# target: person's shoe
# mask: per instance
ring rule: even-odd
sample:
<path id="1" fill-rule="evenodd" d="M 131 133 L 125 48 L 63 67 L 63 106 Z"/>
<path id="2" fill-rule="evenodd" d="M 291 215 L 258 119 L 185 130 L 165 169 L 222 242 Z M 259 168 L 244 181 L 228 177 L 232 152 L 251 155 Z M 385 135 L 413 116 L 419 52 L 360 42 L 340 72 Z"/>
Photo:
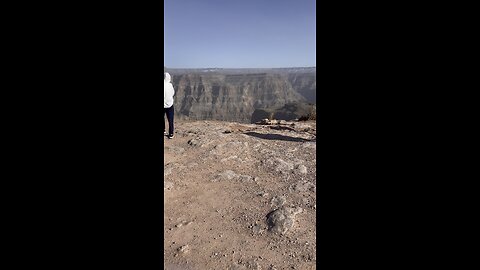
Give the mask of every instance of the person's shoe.
<path id="1" fill-rule="evenodd" d="M 170 139 L 173 139 L 174 137 L 174 135 L 172 134 L 170 135 L 168 135 L 169 140 Z"/>
<path id="2" fill-rule="evenodd" d="M 166 137 L 168 133 L 165 131 L 164 130 L 164 134 Z"/>

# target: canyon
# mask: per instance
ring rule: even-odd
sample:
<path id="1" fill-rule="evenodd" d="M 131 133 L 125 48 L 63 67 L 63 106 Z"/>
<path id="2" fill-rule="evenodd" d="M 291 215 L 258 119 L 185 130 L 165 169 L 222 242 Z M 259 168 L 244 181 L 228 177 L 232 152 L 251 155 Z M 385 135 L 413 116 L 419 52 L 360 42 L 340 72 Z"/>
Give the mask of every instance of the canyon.
<path id="1" fill-rule="evenodd" d="M 175 111 L 177 119 L 186 120 L 210 120 L 233 121 L 251 124 L 255 110 L 275 110 L 283 108 L 287 104 L 302 107 L 308 106 L 315 107 L 316 99 L 316 67 L 310 68 L 249 69 L 164 69 L 172 75 L 172 82 L 176 91 L 175 100 Z"/>

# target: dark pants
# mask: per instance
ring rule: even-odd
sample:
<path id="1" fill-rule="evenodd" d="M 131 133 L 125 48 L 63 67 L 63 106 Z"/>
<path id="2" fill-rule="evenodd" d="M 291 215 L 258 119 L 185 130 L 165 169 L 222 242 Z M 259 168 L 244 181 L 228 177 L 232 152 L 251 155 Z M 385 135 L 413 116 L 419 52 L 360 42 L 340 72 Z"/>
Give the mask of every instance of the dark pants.
<path id="1" fill-rule="evenodd" d="M 174 133 L 174 108 L 173 106 L 169 108 L 164 108 L 164 132 L 166 131 L 165 128 L 165 115 L 166 113 L 167 117 L 169 125 L 169 135 L 173 135 Z"/>

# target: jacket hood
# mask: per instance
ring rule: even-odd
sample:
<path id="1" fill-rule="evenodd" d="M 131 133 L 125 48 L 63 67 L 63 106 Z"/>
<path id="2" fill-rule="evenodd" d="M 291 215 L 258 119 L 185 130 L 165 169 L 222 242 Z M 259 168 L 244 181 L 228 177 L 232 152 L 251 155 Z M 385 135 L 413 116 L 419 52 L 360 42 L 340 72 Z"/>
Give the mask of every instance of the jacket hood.
<path id="1" fill-rule="evenodd" d="M 166 83 L 170 83 L 171 81 L 171 76 L 167 71 L 165 74 L 165 79 L 164 79 Z"/>

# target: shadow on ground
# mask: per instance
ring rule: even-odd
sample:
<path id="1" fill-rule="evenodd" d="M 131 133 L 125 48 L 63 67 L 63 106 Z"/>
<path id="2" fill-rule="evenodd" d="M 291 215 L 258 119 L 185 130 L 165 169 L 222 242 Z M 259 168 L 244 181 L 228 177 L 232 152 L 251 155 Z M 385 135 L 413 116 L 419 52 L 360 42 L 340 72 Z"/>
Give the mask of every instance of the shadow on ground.
<path id="1" fill-rule="evenodd" d="M 246 132 L 245 135 L 247 135 L 258 138 L 262 139 L 271 140 L 289 141 L 296 142 L 311 142 L 316 140 L 311 140 L 300 138 L 287 136 L 276 134 L 263 134 L 255 132 Z"/>

